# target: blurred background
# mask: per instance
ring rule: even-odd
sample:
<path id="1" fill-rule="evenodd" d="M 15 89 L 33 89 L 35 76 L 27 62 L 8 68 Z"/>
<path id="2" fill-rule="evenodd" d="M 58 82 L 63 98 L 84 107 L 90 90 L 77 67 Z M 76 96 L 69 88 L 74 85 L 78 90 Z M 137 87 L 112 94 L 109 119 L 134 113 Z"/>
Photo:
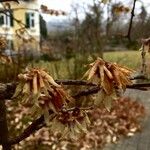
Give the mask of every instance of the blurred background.
<path id="1" fill-rule="evenodd" d="M 141 39 L 149 38 L 150 32 L 150 1 L 146 0 L 54 0 L 23 0 L 18 4 L 14 2 L 6 3 L 1 3 L 0 10 L 0 83 L 17 82 L 17 75 L 22 72 L 28 67 L 36 67 L 43 68 L 51 74 L 54 79 L 81 79 L 84 73 L 87 69 L 86 64 L 90 63 L 98 57 L 100 57 L 107 61 L 115 62 L 130 67 L 140 73 L 141 67 L 141 55 L 139 50 L 141 46 Z M 66 141 L 59 142 L 57 135 L 49 133 L 47 129 L 44 128 L 21 143 L 12 148 L 16 150 L 39 150 L 46 150 L 50 148 L 56 150 L 63 149 L 64 143 Z M 23 107 L 20 103 L 16 102 L 12 103 L 9 100 L 7 103 L 8 109 L 9 129 L 12 137 L 13 136 L 21 132 L 30 124 L 33 119 L 27 113 L 28 108 Z M 69 140 L 68 149 L 78 149 L 82 145 L 74 146 L 78 143 L 76 143 L 70 145 Z M 126 112 L 130 106 L 136 105 L 127 100 L 126 107 Z M 79 87 L 73 87 L 73 91 L 78 91 Z M 149 69 L 149 62 L 147 58 L 146 63 Z M 103 110 L 97 116 L 103 115 Z M 116 106 L 116 110 L 122 108 Z M 120 105 L 125 105 L 122 101 Z M 143 110 L 143 106 L 139 107 Z M 100 147 L 105 143 L 101 143 Z M 84 143 L 84 138 L 82 142 Z"/>
<path id="2" fill-rule="evenodd" d="M 148 38 L 150 30 L 149 31 L 150 25 L 150 2 L 143 0 L 135 0 L 137 1 L 129 0 L 128 1 L 118 0 L 75 0 L 52 1 L 46 0 L 24 0 L 17 4 L 13 2 L 10 4 L 2 4 L 1 8 L 0 25 L 2 45 L 7 44 L 1 48 L 1 53 L 10 57 L 13 61 L 13 63 L 8 63 L 2 62 L 0 81 L 5 82 L 16 80 L 17 74 L 23 69 L 28 66 L 37 66 L 46 68 L 55 78 L 71 78 L 76 79 L 80 77 L 85 68 L 77 66 L 82 66 L 93 60 L 97 57 L 102 57 L 107 60 L 111 60 L 128 66 L 135 69 L 139 69 L 140 61 L 140 55 L 138 51 L 141 45 L 141 38 Z M 9 12 L 3 13 L 4 8 Z M 133 56 L 135 59 L 133 64 L 132 60 Z M 11 60 L 5 60 L 6 62 Z"/>

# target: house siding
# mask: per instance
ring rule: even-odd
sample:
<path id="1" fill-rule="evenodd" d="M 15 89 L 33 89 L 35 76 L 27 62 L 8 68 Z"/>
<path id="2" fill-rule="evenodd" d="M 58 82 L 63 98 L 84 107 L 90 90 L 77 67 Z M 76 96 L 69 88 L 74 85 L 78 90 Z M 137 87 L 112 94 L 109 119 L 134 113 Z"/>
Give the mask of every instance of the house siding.
<path id="1" fill-rule="evenodd" d="M 11 8 L 13 11 L 13 16 L 18 20 L 20 20 L 22 24 L 26 25 L 26 19 L 25 17 L 27 12 L 33 12 L 34 14 L 34 20 L 35 26 L 31 28 L 27 29 L 26 29 L 30 36 L 31 35 L 35 40 L 31 43 L 32 42 L 26 43 L 21 39 L 19 39 L 16 35 L 15 31 L 21 28 L 20 24 L 18 23 L 14 20 L 13 23 L 13 27 L 8 27 L 8 28 L 4 26 L 0 26 L 0 31 L 1 35 L 5 35 L 8 40 L 13 40 L 14 44 L 14 48 L 15 50 L 24 49 L 20 47 L 23 46 L 21 45 L 27 45 L 25 46 L 26 48 L 28 43 L 31 47 L 32 44 L 32 49 L 34 49 L 39 50 L 40 36 L 40 31 L 39 14 L 39 6 L 37 1 L 35 0 L 32 2 L 20 2 L 20 4 L 17 4 L 13 2 L 10 3 L 11 7 Z M 26 38 L 28 38 L 28 35 L 26 35 Z M 22 26 L 23 28 L 23 25 Z"/>

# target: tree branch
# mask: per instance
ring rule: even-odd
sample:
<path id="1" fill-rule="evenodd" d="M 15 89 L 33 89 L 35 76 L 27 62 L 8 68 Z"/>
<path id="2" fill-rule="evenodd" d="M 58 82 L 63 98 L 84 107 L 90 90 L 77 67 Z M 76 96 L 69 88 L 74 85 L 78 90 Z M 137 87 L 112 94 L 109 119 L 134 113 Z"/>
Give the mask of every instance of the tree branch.
<path id="1" fill-rule="evenodd" d="M 92 94 L 96 94 L 101 88 L 98 86 L 91 88 L 87 90 L 80 91 L 80 92 L 73 96 L 72 97 L 76 99 L 77 98 L 84 96 L 87 96 Z"/>
<path id="2" fill-rule="evenodd" d="M 55 82 L 59 83 L 57 84 L 70 85 L 79 85 L 82 86 L 80 85 L 87 86 L 94 86 L 96 85 L 90 82 L 85 81 L 87 80 L 55 80 Z"/>
<path id="3" fill-rule="evenodd" d="M 128 32 L 126 36 L 127 37 L 130 42 L 131 40 L 131 32 L 133 21 L 134 16 L 135 16 L 134 12 L 135 8 L 135 5 L 137 0 L 134 0 L 132 9 L 131 14 L 130 22 L 129 25 Z"/>
<path id="4" fill-rule="evenodd" d="M 28 137 L 32 134 L 37 130 L 38 130 L 46 125 L 44 122 L 44 118 L 42 114 L 42 116 L 36 120 L 32 122 L 32 124 L 27 127 L 21 134 L 14 138 L 9 140 L 9 144 L 11 145 L 16 144 Z M 88 95 L 97 93 L 101 88 L 98 86 L 94 87 L 93 87 L 87 90 L 80 91 L 80 92 L 72 96 L 72 97 L 76 99 L 83 96 L 87 96 Z M 150 87 L 150 83 L 145 83 L 143 84 L 135 84 L 128 86 L 127 87 L 127 88 L 136 89 L 140 89 L 140 90 L 144 87 Z M 53 113 L 51 112 L 50 112 L 51 114 Z M 66 84 L 66 81 L 65 82 Z"/>
<path id="5" fill-rule="evenodd" d="M 17 0 L 0 0 L 0 2 L 8 2 L 13 1 L 19 3 L 19 1 Z"/>
<path id="6" fill-rule="evenodd" d="M 0 83 L 0 92 L 2 92 L 4 96 L 4 99 L 10 100 L 13 95 L 14 92 L 16 87 L 17 83 L 8 83 L 4 84 Z M 92 86 L 98 86 L 94 84 L 84 80 L 55 80 L 58 84 L 67 85 L 85 86 L 91 87 Z M 150 87 L 150 83 L 140 84 L 135 84 L 137 83 L 133 84 L 132 86 L 127 86 L 127 88 L 130 88 L 137 89 L 137 88 L 141 90 L 146 90 L 142 88 L 146 87 Z M 136 76 L 131 78 L 130 80 L 143 79 L 148 79 L 143 75 L 138 75 Z"/>
<path id="7" fill-rule="evenodd" d="M 12 145 L 16 144 L 20 142 L 28 137 L 32 134 L 37 130 L 38 130 L 44 126 L 45 125 L 44 120 L 43 114 L 41 117 L 36 120 L 32 122 L 32 124 L 27 127 L 23 132 L 24 133 L 22 133 L 18 136 L 9 140 L 9 144 Z"/>
<path id="8" fill-rule="evenodd" d="M 22 133 L 16 137 L 9 140 L 9 145 L 13 145 L 18 143 L 25 139 L 35 132 L 36 131 L 45 126 L 46 124 L 44 122 L 44 117 L 42 114 L 42 116 L 31 123 L 32 124 L 28 126 L 23 132 L 24 133 Z M 94 87 L 92 88 L 91 89 L 82 91 L 77 94 L 71 97 L 75 98 L 78 98 L 82 96 L 85 96 L 96 93 L 101 89 L 98 87 Z M 52 111 L 48 112 L 51 114 L 52 114 Z"/>

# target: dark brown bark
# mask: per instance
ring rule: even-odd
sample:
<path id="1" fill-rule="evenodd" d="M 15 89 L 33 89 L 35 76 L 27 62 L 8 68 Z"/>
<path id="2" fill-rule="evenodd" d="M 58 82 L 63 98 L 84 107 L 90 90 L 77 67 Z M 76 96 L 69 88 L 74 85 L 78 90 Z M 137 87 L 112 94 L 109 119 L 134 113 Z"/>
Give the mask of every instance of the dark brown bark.
<path id="1" fill-rule="evenodd" d="M 10 83 L 4 84 L 0 83 L 0 92 L 3 93 L 4 99 L 7 100 L 7 99 L 10 100 L 13 95 L 14 92 L 16 87 L 17 83 Z M 96 86 L 95 84 L 87 82 L 88 81 L 82 80 L 69 80 L 65 79 L 67 80 L 55 80 L 58 84 L 69 85 L 84 86 L 93 87 L 91 86 Z M 150 87 L 150 83 L 145 83 L 147 84 L 140 84 L 142 85 L 136 84 L 131 85 L 133 86 L 127 86 L 127 88 L 131 88 L 135 89 L 134 88 L 138 89 L 138 88 L 140 89 L 146 87 Z M 147 78 L 143 75 L 138 75 L 138 76 L 131 78 L 131 80 L 140 79 L 145 79 Z"/>
<path id="2" fill-rule="evenodd" d="M 32 134 L 37 130 L 43 127 L 44 125 L 45 127 L 44 118 L 42 115 L 41 117 L 36 120 L 32 122 L 32 124 L 27 127 L 23 132 L 24 133 L 22 133 L 18 136 L 14 138 L 9 140 L 9 144 L 12 145 L 16 144 L 20 142 L 28 137 Z"/>
<path id="3" fill-rule="evenodd" d="M 44 123 L 44 116 L 42 115 L 41 117 L 33 121 L 32 124 L 27 127 L 21 134 L 16 137 L 9 140 L 9 145 L 13 145 L 18 143 L 30 136 L 31 134 L 36 133 L 34 132 L 45 126 L 47 125 Z M 100 90 L 100 87 L 95 87 L 91 88 L 92 89 L 82 91 L 71 97 L 75 98 L 78 98 L 82 96 L 85 96 L 96 93 Z M 48 113 L 52 114 L 53 112 L 51 111 Z"/>
<path id="4" fill-rule="evenodd" d="M 21 134 L 14 138 L 9 140 L 9 144 L 14 145 L 12 144 L 16 144 L 20 142 L 28 137 L 36 131 L 45 126 L 44 119 L 44 117 L 42 116 L 36 120 L 32 122 L 32 124 L 27 127 Z M 87 96 L 88 95 L 97 93 L 100 89 L 100 87 L 96 86 L 91 88 L 90 89 L 81 91 L 75 95 L 73 96 L 72 97 L 76 99 L 77 98 L 84 96 Z M 128 88 L 137 89 L 135 88 L 140 89 L 141 87 L 141 90 L 144 90 L 143 86 L 144 87 L 150 87 L 150 84 L 133 84 L 135 85 L 128 86 Z M 52 113 L 51 111 L 50 113 Z"/>
<path id="5" fill-rule="evenodd" d="M 45 126 L 44 119 L 44 117 L 42 116 L 36 120 L 32 122 L 32 124 L 27 127 L 21 134 L 14 138 L 8 140 L 8 132 L 6 118 L 6 110 L 4 100 L 4 98 L 11 98 L 13 92 L 16 86 L 16 84 L 12 84 L 11 83 L 7 84 L 0 84 L 0 90 L 1 96 L 0 107 L 1 105 L 0 114 L 1 114 L 0 119 L 0 131 L 4 131 L 5 132 L 0 132 L 0 138 L 1 136 L 0 142 L 3 146 L 5 149 L 3 150 L 9 150 L 10 145 L 16 144 L 25 139 L 35 132 L 37 130 Z M 97 93 L 100 89 L 100 87 L 88 82 L 80 80 L 57 80 L 57 83 L 62 83 L 66 85 L 80 85 L 95 86 L 88 89 L 84 90 L 72 96 L 72 97 L 76 99 L 83 96 L 87 96 L 88 95 Z M 146 87 L 150 87 L 150 83 L 146 83 L 142 84 L 134 84 L 126 87 L 128 88 L 135 89 L 146 90 Z M 142 78 L 144 77 L 142 76 L 141 76 Z M 7 92 L 10 91 L 12 92 Z M 137 78 L 139 78 L 138 76 Z M 52 113 L 51 111 L 50 113 Z"/>
<path id="6" fill-rule="evenodd" d="M 11 145 L 8 144 L 8 129 L 7 124 L 6 113 L 6 109 L 3 92 L 0 92 L 0 142 L 2 146 L 3 150 L 11 150 Z"/>
<path id="7" fill-rule="evenodd" d="M 134 13 L 135 9 L 135 5 L 137 0 L 134 0 L 132 9 L 131 14 L 130 22 L 129 25 L 128 32 L 126 37 L 127 37 L 130 42 L 131 40 L 131 31 L 133 23 L 133 19 L 135 15 Z"/>
<path id="8" fill-rule="evenodd" d="M 19 1 L 17 0 L 0 0 L 0 2 L 8 2 L 13 1 L 19 3 Z"/>

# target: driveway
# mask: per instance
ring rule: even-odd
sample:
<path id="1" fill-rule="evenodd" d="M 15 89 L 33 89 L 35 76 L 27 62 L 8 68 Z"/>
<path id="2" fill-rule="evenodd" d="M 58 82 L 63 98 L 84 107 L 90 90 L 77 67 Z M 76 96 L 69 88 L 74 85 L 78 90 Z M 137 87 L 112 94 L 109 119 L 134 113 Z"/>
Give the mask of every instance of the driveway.
<path id="1" fill-rule="evenodd" d="M 103 150 L 150 150 L 150 91 L 131 90 L 130 90 L 127 90 L 125 94 L 125 96 L 129 96 L 130 97 L 134 99 L 132 100 L 136 100 L 138 101 L 144 105 L 146 109 L 146 116 L 143 122 L 142 123 L 142 128 L 141 132 L 137 133 L 132 137 L 128 138 L 124 138 L 117 142 L 119 143 L 115 144 L 109 144 L 105 146 Z"/>

